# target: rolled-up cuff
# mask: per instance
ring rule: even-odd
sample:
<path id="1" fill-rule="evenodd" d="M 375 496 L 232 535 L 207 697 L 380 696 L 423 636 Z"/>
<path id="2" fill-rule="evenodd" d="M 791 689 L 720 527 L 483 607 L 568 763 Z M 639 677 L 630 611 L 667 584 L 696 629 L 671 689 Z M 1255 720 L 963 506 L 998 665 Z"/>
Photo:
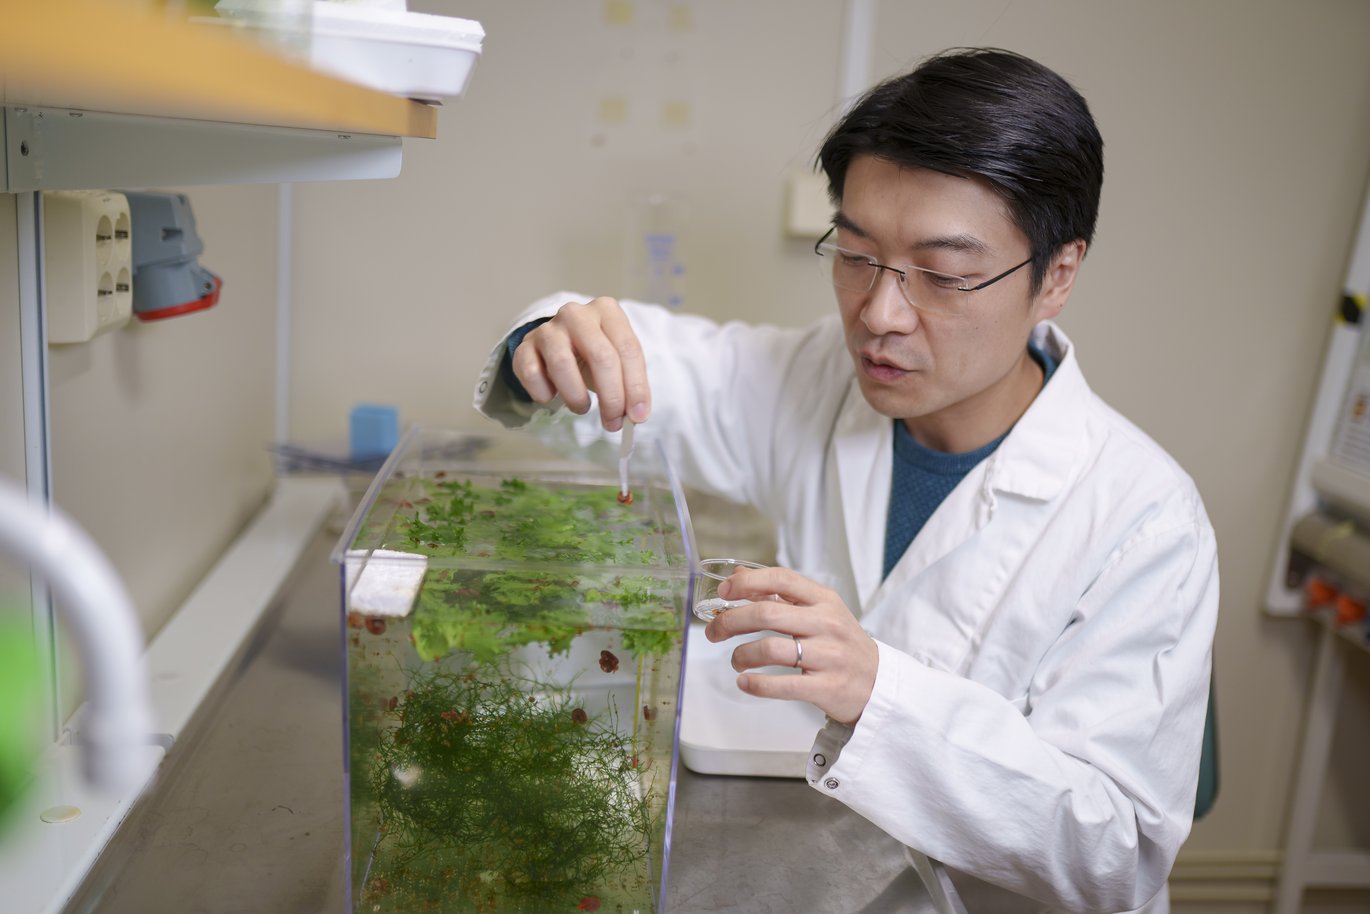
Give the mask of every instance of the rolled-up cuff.
<path id="1" fill-rule="evenodd" d="M 527 333 L 553 316 L 562 305 L 570 301 L 588 301 L 588 297 L 567 292 L 560 292 L 537 301 L 522 313 L 511 329 L 489 355 L 477 381 L 474 392 L 473 405 L 476 410 L 511 429 L 524 427 L 538 412 L 558 410 L 564 405 L 559 397 L 547 404 L 539 404 L 533 401 L 512 371 L 512 366 L 504 367 L 512 352 L 511 343 L 516 347 Z"/>

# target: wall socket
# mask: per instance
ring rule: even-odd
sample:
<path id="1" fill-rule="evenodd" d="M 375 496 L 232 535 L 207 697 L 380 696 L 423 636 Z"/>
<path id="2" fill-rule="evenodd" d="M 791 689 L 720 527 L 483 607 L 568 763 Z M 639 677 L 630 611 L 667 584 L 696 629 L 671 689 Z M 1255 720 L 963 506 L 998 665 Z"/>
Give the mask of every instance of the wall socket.
<path id="1" fill-rule="evenodd" d="M 47 338 L 50 345 L 86 342 L 99 333 L 125 325 L 132 314 L 132 248 L 130 208 L 124 195 L 111 190 L 44 192 L 44 253 Z"/>

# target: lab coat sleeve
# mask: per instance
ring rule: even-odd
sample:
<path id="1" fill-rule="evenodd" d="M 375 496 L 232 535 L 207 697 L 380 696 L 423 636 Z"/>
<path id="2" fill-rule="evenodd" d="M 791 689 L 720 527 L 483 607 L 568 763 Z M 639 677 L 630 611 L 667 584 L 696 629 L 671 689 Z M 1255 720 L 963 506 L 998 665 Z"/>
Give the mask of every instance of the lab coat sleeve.
<path id="1" fill-rule="evenodd" d="M 774 513 L 783 495 L 783 483 L 773 471 L 775 429 L 788 385 L 814 382 L 804 360 L 832 358 L 832 334 L 821 325 L 807 329 L 781 328 L 711 320 L 629 300 L 620 302 L 643 348 L 652 394 L 652 416 L 636 430 L 635 448 L 644 449 L 660 442 L 684 484 Z M 504 355 L 502 339 L 492 352 L 478 381 L 473 405 L 484 414 L 512 428 L 522 427 L 539 414 L 549 415 L 538 431 L 550 445 L 564 449 L 583 448 L 611 435 L 601 429 L 596 402 L 585 416 L 573 416 L 558 400 L 549 405 L 518 403 L 497 370 Z M 588 301 L 590 297 L 562 291 L 532 304 L 512 323 L 510 329 L 551 314 L 568 301 Z"/>
<path id="2" fill-rule="evenodd" d="M 872 698 L 848 740 L 831 733 L 825 768 L 810 767 L 810 784 L 845 803 L 906 844 L 954 869 L 1067 911 L 1127 911 L 1141 906 L 1161 890 L 1191 824 L 1218 598 L 1215 543 L 1197 502 L 1188 520 L 1144 530 L 1117 550 L 1080 600 L 1066 628 L 1033 677 L 1026 713 L 986 686 L 925 664 L 883 643 Z"/>
<path id="3" fill-rule="evenodd" d="M 473 406 L 479 411 L 509 428 L 522 428 L 539 412 L 554 411 L 562 406 L 560 397 L 548 404 L 531 403 L 516 396 L 511 388 L 500 377 L 499 368 L 507 353 L 506 342 L 513 332 L 530 321 L 553 316 L 560 307 L 569 302 L 587 302 L 590 298 L 567 292 L 558 292 L 543 298 L 529 306 L 511 324 L 492 349 L 480 374 L 475 388 Z"/>

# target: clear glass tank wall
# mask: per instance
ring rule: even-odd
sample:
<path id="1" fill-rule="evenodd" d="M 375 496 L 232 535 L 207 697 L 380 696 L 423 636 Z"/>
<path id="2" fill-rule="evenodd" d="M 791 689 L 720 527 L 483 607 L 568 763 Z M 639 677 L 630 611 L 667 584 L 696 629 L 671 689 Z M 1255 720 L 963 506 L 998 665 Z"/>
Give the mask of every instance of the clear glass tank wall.
<path id="1" fill-rule="evenodd" d="M 677 757 L 680 679 L 694 556 L 687 509 L 665 466 L 640 450 L 634 465 L 633 504 L 620 504 L 616 477 L 590 465 L 453 461 L 465 439 L 456 434 L 415 428 L 406 436 L 371 486 L 334 555 L 343 571 L 351 910 L 357 912 L 657 912 L 662 911 Z"/>

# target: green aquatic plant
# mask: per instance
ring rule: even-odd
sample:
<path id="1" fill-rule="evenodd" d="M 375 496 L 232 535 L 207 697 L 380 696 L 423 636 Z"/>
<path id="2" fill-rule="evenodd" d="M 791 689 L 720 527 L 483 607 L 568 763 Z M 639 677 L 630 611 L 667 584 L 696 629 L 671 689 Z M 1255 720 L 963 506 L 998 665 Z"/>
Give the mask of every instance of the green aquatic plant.
<path id="1" fill-rule="evenodd" d="M 414 514 L 402 513 L 396 528 L 401 547 L 435 556 L 480 556 L 510 561 L 582 565 L 651 565 L 656 555 L 640 541 L 662 533 L 649 517 L 621 504 L 604 487 L 566 484 L 535 484 L 513 477 L 494 487 L 479 486 L 469 480 L 426 479 L 417 481 L 424 494 L 399 500 L 402 511 L 407 504 Z"/>
<path id="2" fill-rule="evenodd" d="M 438 659 L 454 651 L 467 651 L 478 663 L 492 663 L 517 646 L 543 642 L 553 654 L 566 652 L 575 636 L 590 628 L 589 616 L 572 581 L 539 572 L 522 573 L 463 571 L 431 573 L 420 591 L 412 628 L 415 647 L 422 659 Z"/>
<path id="3" fill-rule="evenodd" d="M 536 484 L 512 477 L 496 486 L 480 486 L 467 479 L 402 479 L 384 502 L 395 507 L 387 545 L 436 559 L 419 592 L 412 628 L 415 649 L 424 660 L 441 658 L 457 650 L 469 653 L 478 663 L 493 663 L 513 648 L 532 643 L 545 644 L 551 654 L 565 653 L 576 636 L 594 627 L 621 628 L 628 651 L 663 655 L 679 646 L 680 624 L 669 584 L 647 574 L 623 574 L 606 570 L 653 566 L 658 556 L 648 545 L 675 529 L 658 525 L 639 508 L 622 505 L 602 487 L 566 484 Z"/>
<path id="4" fill-rule="evenodd" d="M 565 689 L 515 678 L 438 672 L 418 678 L 385 716 L 391 727 L 382 730 L 370 779 L 386 848 L 372 859 L 361 899 L 383 905 L 382 910 L 568 911 L 609 884 L 634 885 L 644 878 L 654 825 L 632 749 L 618 729 L 614 711 L 591 715 Z"/>

